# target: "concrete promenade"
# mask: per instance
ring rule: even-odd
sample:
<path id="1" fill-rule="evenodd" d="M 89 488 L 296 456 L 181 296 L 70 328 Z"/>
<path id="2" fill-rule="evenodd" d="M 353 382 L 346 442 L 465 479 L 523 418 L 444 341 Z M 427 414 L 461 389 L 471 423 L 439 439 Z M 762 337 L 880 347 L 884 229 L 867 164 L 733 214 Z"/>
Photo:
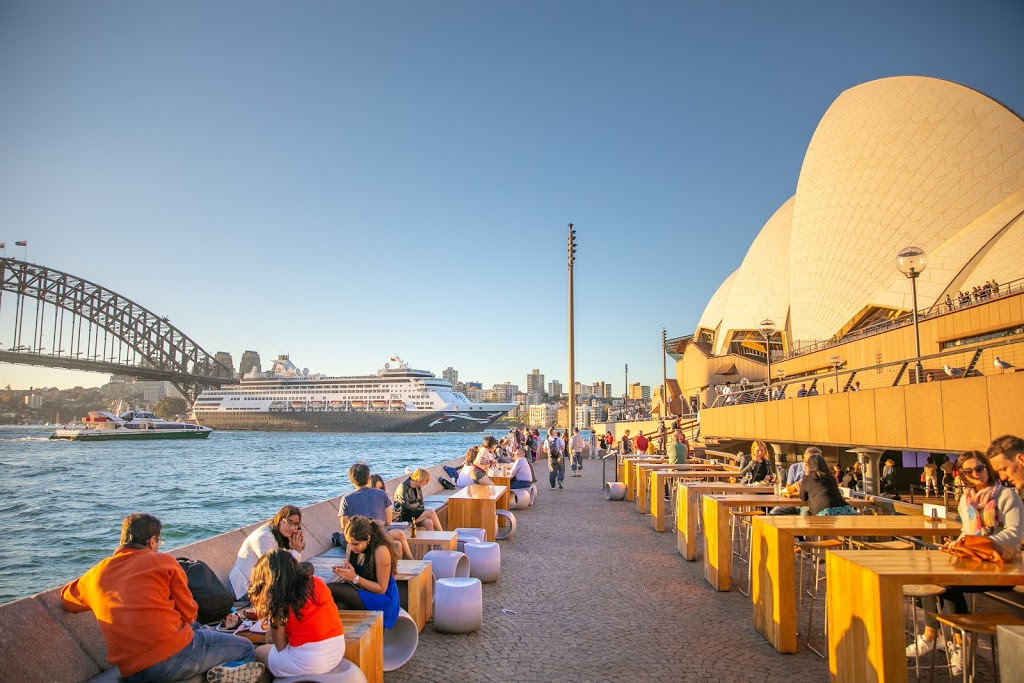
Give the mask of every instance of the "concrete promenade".
<path id="1" fill-rule="evenodd" d="M 484 586 L 484 628 L 469 636 L 436 633 L 431 622 L 421 634 L 416 656 L 402 668 L 385 676 L 390 683 L 430 681 L 486 681 L 496 683 L 550 683 L 636 681 L 827 681 L 827 663 L 803 647 L 796 655 L 780 655 L 754 630 L 750 599 L 737 592 L 718 593 L 704 581 L 702 562 L 687 563 L 676 553 L 674 533 L 655 533 L 633 502 L 609 502 L 602 495 L 601 460 L 585 460 L 583 478 L 566 477 L 563 491 L 548 489 L 546 460 L 534 464 L 541 492 L 538 505 L 516 512 L 519 527 L 515 538 L 501 542 L 502 566 L 500 582 Z"/>

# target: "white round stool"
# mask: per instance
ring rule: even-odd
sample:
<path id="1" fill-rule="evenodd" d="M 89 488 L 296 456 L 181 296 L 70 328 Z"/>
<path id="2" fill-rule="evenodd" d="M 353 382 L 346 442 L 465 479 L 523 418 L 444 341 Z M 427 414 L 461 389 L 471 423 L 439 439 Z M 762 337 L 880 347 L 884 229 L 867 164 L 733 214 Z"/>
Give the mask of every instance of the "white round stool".
<path id="1" fill-rule="evenodd" d="M 466 543 L 465 551 L 470 563 L 470 576 L 478 579 L 483 583 L 492 583 L 498 581 L 500 574 L 500 548 L 496 542 L 486 542 L 482 543 Z"/>
<path id="2" fill-rule="evenodd" d="M 326 673 L 315 675 L 302 675 L 287 677 L 277 677 L 273 679 L 276 683 L 366 683 L 365 674 L 351 661 L 342 659 L 338 666 Z"/>
<path id="3" fill-rule="evenodd" d="M 482 624 L 482 589 L 481 580 L 474 578 L 446 578 L 438 580 L 435 591 L 434 626 L 437 631 L 448 633 L 468 633 L 478 630 Z"/>
<path id="4" fill-rule="evenodd" d="M 486 542 L 486 534 L 485 530 L 478 528 L 456 528 L 455 530 L 458 535 L 457 540 L 457 550 L 464 553 L 464 547 L 466 543 L 479 542 Z"/>
<path id="5" fill-rule="evenodd" d="M 536 504 L 539 494 L 539 490 L 536 484 L 532 484 L 527 490 L 530 495 L 530 506 Z"/>
<path id="6" fill-rule="evenodd" d="M 400 608 L 397 620 L 392 629 L 384 629 L 383 638 L 383 671 L 389 672 L 399 668 L 409 661 L 414 654 L 418 644 L 418 628 L 416 622 L 406 610 Z"/>
<path id="7" fill-rule="evenodd" d="M 604 489 L 604 495 L 607 500 L 611 500 L 620 501 L 625 499 L 626 495 L 626 487 L 624 483 L 620 482 L 606 482 Z"/>
<path id="8" fill-rule="evenodd" d="M 496 516 L 506 520 L 506 524 L 503 525 L 499 522 L 497 531 L 495 536 L 496 540 L 504 540 L 510 538 L 515 534 L 517 527 L 516 518 L 514 514 L 509 511 L 508 510 L 496 510 Z"/>
<path id="9" fill-rule="evenodd" d="M 531 497 L 528 489 L 513 489 L 511 492 L 511 496 L 510 509 L 526 509 L 531 503 Z"/>
<path id="10" fill-rule="evenodd" d="M 436 579 L 459 577 L 470 577 L 470 562 L 464 553 L 456 551 L 440 550 L 430 550 L 421 559 L 432 562 L 432 573 Z"/>

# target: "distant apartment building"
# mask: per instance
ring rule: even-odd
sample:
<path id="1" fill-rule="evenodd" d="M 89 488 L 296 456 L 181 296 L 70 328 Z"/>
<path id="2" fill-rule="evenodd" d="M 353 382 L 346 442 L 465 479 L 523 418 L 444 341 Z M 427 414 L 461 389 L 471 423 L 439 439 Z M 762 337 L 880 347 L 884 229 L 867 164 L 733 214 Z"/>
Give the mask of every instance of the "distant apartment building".
<path id="1" fill-rule="evenodd" d="M 639 383 L 632 383 L 629 388 L 629 396 L 630 400 L 637 400 L 650 401 L 651 395 L 651 386 L 643 386 Z"/>
<path id="2" fill-rule="evenodd" d="M 519 405 L 524 405 L 528 403 L 528 395 L 521 391 L 516 393 L 512 400 Z"/>
<path id="3" fill-rule="evenodd" d="M 215 353 L 214 360 L 230 370 L 230 374 L 229 377 L 235 377 L 235 370 L 232 356 L 229 352 L 219 351 Z"/>
<path id="4" fill-rule="evenodd" d="M 495 398 L 493 400 L 500 402 L 509 402 L 513 401 L 514 397 L 519 391 L 518 385 L 513 385 L 507 381 L 501 384 L 495 384 L 492 388 L 492 393 Z"/>
<path id="5" fill-rule="evenodd" d="M 576 414 L 575 427 L 581 429 L 586 429 L 590 428 L 592 421 L 592 412 L 590 406 L 580 405 L 575 408 Z"/>
<path id="6" fill-rule="evenodd" d="M 545 428 L 551 426 L 557 418 L 557 406 L 552 404 L 541 404 L 537 405 L 530 405 L 528 408 L 528 422 L 531 427 Z"/>
<path id="7" fill-rule="evenodd" d="M 608 406 L 601 404 L 593 404 L 590 406 L 591 410 L 591 424 L 598 422 L 606 422 L 609 418 L 609 410 Z"/>
<path id="8" fill-rule="evenodd" d="M 450 383 L 454 386 L 458 384 L 459 380 L 459 372 L 449 365 L 442 373 L 442 378 Z"/>
<path id="9" fill-rule="evenodd" d="M 539 395 L 544 393 L 544 375 L 539 372 L 539 369 L 533 369 L 531 373 L 526 376 L 526 393 L 529 395 Z"/>
<path id="10" fill-rule="evenodd" d="M 44 400 L 43 396 L 41 394 L 32 392 L 24 396 L 24 404 L 30 409 L 38 409 L 42 407 Z"/>
<path id="11" fill-rule="evenodd" d="M 136 385 L 137 390 L 141 390 L 143 400 L 150 403 L 154 403 L 166 397 L 181 397 L 180 392 L 174 387 L 172 383 L 164 381 L 138 381 Z"/>
<path id="12" fill-rule="evenodd" d="M 548 395 L 552 400 L 556 400 L 561 397 L 563 392 L 563 388 L 561 382 L 557 380 L 552 380 L 548 385 Z"/>
<path id="13" fill-rule="evenodd" d="M 475 389 L 480 391 L 483 387 L 481 382 L 475 381 L 465 382 L 465 386 L 467 391 Z"/>
<path id="14" fill-rule="evenodd" d="M 243 376 L 251 372 L 261 372 L 261 361 L 258 352 L 248 350 L 243 353 L 240 362 L 238 371 L 240 376 Z"/>
<path id="15" fill-rule="evenodd" d="M 593 395 L 599 398 L 603 398 L 605 399 L 612 398 L 612 385 L 605 382 L 595 382 L 593 386 Z"/>

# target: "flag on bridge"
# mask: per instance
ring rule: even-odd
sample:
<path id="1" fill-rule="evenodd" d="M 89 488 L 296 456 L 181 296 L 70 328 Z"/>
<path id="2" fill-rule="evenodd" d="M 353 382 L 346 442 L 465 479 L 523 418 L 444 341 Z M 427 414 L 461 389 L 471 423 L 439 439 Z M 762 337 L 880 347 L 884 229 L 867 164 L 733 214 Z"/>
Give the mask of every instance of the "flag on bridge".
<path id="1" fill-rule="evenodd" d="M 16 246 L 27 247 L 28 243 L 27 240 L 25 241 L 17 241 L 15 242 Z"/>

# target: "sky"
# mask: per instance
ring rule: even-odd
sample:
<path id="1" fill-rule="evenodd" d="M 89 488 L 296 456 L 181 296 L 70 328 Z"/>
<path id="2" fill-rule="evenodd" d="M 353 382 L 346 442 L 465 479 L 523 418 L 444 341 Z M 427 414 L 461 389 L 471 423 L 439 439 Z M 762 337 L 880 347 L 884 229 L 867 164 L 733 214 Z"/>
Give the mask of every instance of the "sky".
<path id="1" fill-rule="evenodd" d="M 524 385 L 531 369 L 567 382 L 567 223 L 575 223 L 575 378 L 585 383 L 607 381 L 621 394 L 626 363 L 631 383 L 661 384 L 660 335 L 691 335 L 714 290 L 738 265 L 763 224 L 795 191 L 802 158 L 821 116 L 843 91 L 870 80 L 899 75 L 929 76 L 962 83 L 1024 113 L 1023 3 L 1014 1 L 706 2 L 443 1 L 169 2 L 0 0 L 0 236 L 7 254 L 91 280 L 165 316 L 209 352 L 257 350 L 265 361 L 286 352 L 298 366 L 330 374 L 363 374 L 379 369 L 393 354 L 437 374 L 452 365 L 464 380 Z M 104 375 L 0 364 L 0 386 L 97 386 Z M 0 328 L 0 344 L 10 347 L 10 328 Z"/>

